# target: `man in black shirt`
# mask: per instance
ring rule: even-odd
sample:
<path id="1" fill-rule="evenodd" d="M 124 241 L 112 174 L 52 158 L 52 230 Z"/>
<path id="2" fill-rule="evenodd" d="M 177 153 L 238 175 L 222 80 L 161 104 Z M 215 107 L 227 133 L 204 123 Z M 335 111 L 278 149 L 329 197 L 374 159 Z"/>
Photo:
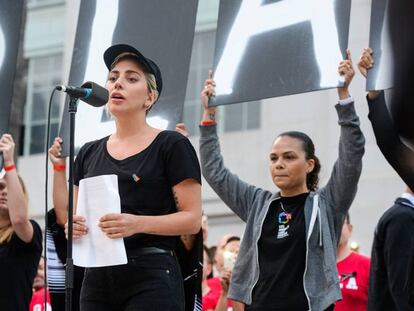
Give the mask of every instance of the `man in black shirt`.
<path id="1" fill-rule="evenodd" d="M 414 310 L 414 200 L 414 193 L 407 187 L 406 191 L 397 199 L 392 207 L 385 212 L 379 221 L 375 234 L 371 260 L 370 280 L 368 302 L 368 310 L 376 311 L 387 310 Z"/>

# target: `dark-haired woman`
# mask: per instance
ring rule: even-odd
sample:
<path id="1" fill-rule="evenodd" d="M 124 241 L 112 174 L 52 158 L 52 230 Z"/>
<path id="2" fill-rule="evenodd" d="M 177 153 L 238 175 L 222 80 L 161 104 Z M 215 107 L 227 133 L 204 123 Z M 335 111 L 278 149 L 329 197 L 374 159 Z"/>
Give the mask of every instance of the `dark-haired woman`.
<path id="1" fill-rule="evenodd" d="M 194 149 L 188 139 L 175 131 L 164 131 L 150 126 L 146 119 L 147 113 L 156 102 L 161 92 L 162 84 L 161 72 L 155 62 L 145 57 L 132 46 L 122 44 L 109 47 L 104 54 L 105 63 L 109 71 L 106 86 L 109 92 L 108 109 L 115 121 L 115 132 L 104 138 L 85 144 L 80 150 L 75 162 L 75 198 L 82 179 L 106 177 L 116 179 L 121 206 L 121 213 L 103 214 L 98 225 L 105 235 L 111 239 L 123 239 L 129 263 L 123 265 L 93 268 L 86 268 L 81 294 L 81 310 L 121 310 L 184 311 L 184 299 L 183 280 L 174 250 L 180 235 L 199 233 L 201 221 L 201 175 L 197 157 Z M 84 215 L 74 215 L 74 238 L 81 238 L 87 231 Z"/>
<path id="2" fill-rule="evenodd" d="M 224 166 L 215 125 L 215 108 L 208 108 L 208 97 L 214 95 L 214 81 L 209 77 L 201 94 L 204 111 L 201 123 L 200 154 L 203 175 L 222 200 L 246 223 L 246 227 L 230 285 L 229 298 L 245 303 L 247 311 L 286 310 L 331 310 L 337 300 L 341 299 L 338 276 L 336 268 L 336 251 L 344 218 L 355 196 L 361 171 L 365 140 L 359 126 L 359 119 L 355 111 L 353 101 L 348 92 L 348 87 L 354 75 L 349 50 L 348 57 L 339 64 L 339 73 L 345 77 L 345 86 L 338 88 L 339 102 L 336 106 L 341 130 L 339 145 L 339 156 L 335 164 L 329 180 L 325 187 L 318 189 L 318 176 L 320 165 L 312 141 L 306 134 L 298 132 L 285 132 L 277 137 L 271 148 L 269 163 L 272 180 L 280 192 L 272 192 L 248 184 L 242 181 Z"/>

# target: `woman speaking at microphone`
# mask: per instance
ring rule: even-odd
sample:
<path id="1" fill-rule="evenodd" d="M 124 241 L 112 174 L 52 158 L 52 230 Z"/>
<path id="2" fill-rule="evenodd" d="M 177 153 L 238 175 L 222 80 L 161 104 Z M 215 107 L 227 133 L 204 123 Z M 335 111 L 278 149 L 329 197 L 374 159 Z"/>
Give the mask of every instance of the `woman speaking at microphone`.
<path id="1" fill-rule="evenodd" d="M 81 311 L 96 310 L 184 310 L 183 280 L 173 250 L 179 235 L 194 234 L 199 231 L 201 222 L 201 175 L 197 157 L 195 151 L 187 138 L 177 132 L 153 128 L 147 123 L 146 116 L 159 97 L 162 89 L 162 77 L 158 66 L 132 46 L 122 44 L 109 47 L 104 54 L 104 61 L 109 70 L 106 86 L 109 92 L 108 109 L 115 121 L 116 129 L 111 135 L 85 144 L 80 150 L 76 159 L 74 169 L 74 201 L 77 202 L 79 182 L 83 179 L 105 175 L 116 175 L 121 205 L 121 213 L 101 215 L 98 226 L 111 239 L 123 238 L 129 263 L 123 265 L 86 269 L 81 295 Z M 73 237 L 78 240 L 88 233 L 84 216 L 74 215 Z"/>

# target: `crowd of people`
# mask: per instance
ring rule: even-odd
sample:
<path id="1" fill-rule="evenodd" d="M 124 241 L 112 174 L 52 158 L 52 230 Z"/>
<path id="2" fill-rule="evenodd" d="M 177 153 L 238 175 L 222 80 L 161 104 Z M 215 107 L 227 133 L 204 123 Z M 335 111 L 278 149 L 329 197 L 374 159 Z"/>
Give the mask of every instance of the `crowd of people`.
<path id="1" fill-rule="evenodd" d="M 319 186 L 320 161 L 311 138 L 303 132 L 291 131 L 280 133 L 270 145 L 269 170 L 275 189 L 268 190 L 246 183 L 225 167 L 217 132 L 217 109 L 208 105 L 210 97 L 215 95 L 215 82 L 210 71 L 200 95 L 203 113 L 200 123 L 200 163 L 183 124 L 178 124 L 175 131 L 162 131 L 147 124 L 147 114 L 162 93 L 162 76 L 157 64 L 131 46 L 122 44 L 108 48 L 103 57 L 109 72 L 106 86 L 109 92 L 108 110 L 115 122 L 115 131 L 111 135 L 85 144 L 79 151 L 74 164 L 74 197 L 73 238 L 78 241 L 88 235 L 87 219 L 77 211 L 77 198 L 83 180 L 105 176 L 117 180 L 115 195 L 120 197 L 121 213 L 102 214 L 97 225 L 105 236 L 112 240 L 123 239 L 128 260 L 127 264 L 115 266 L 76 268 L 74 274 L 73 310 L 162 310 L 187 311 L 346 310 L 413 310 L 414 306 L 414 215 L 413 149 L 401 140 L 386 107 L 383 91 L 367 93 L 369 116 L 380 151 L 408 186 L 403 193 L 380 219 L 375 234 L 371 259 L 350 249 L 349 242 L 353 229 L 349 214 L 361 174 L 365 140 L 349 89 L 355 73 L 350 51 L 338 67 L 338 72 L 344 79 L 344 84 L 338 88 L 338 100 L 335 106 L 340 130 L 337 159 L 326 184 Z M 42 234 L 40 226 L 28 217 L 28 196 L 15 164 L 14 141 L 10 134 L 4 134 L 0 140 L 0 150 L 4 158 L 4 169 L 0 178 L 0 275 L 9 282 L 0 282 L 0 310 L 48 310 L 59 311 L 65 309 L 65 273 L 68 197 L 66 158 L 61 155 L 63 139 L 57 137 L 48 151 L 53 168 L 53 208 L 49 213 L 45 231 L 47 254 L 46 268 L 48 272 L 47 285 L 43 279 Z M 208 219 L 202 214 L 201 197 L 201 174 L 220 198 L 246 225 L 243 235 L 227 234 L 215 245 L 208 245 Z M 357 66 L 364 77 L 373 66 L 372 50 L 368 48 L 363 51 Z"/>

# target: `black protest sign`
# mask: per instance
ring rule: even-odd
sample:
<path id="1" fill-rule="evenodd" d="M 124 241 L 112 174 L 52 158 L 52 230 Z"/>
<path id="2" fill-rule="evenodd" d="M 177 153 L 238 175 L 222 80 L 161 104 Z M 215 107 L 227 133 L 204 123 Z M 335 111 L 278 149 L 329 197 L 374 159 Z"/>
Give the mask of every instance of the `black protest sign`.
<path id="1" fill-rule="evenodd" d="M 214 78 L 217 84 L 216 97 L 211 101 L 211 105 L 219 105 L 236 103 L 312 91 L 340 86 L 342 81 L 337 72 L 338 64 L 343 58 L 348 42 L 350 8 L 351 0 L 264 1 L 256 0 L 240 0 L 230 1 L 222 0 L 220 4 L 214 63 Z"/>

